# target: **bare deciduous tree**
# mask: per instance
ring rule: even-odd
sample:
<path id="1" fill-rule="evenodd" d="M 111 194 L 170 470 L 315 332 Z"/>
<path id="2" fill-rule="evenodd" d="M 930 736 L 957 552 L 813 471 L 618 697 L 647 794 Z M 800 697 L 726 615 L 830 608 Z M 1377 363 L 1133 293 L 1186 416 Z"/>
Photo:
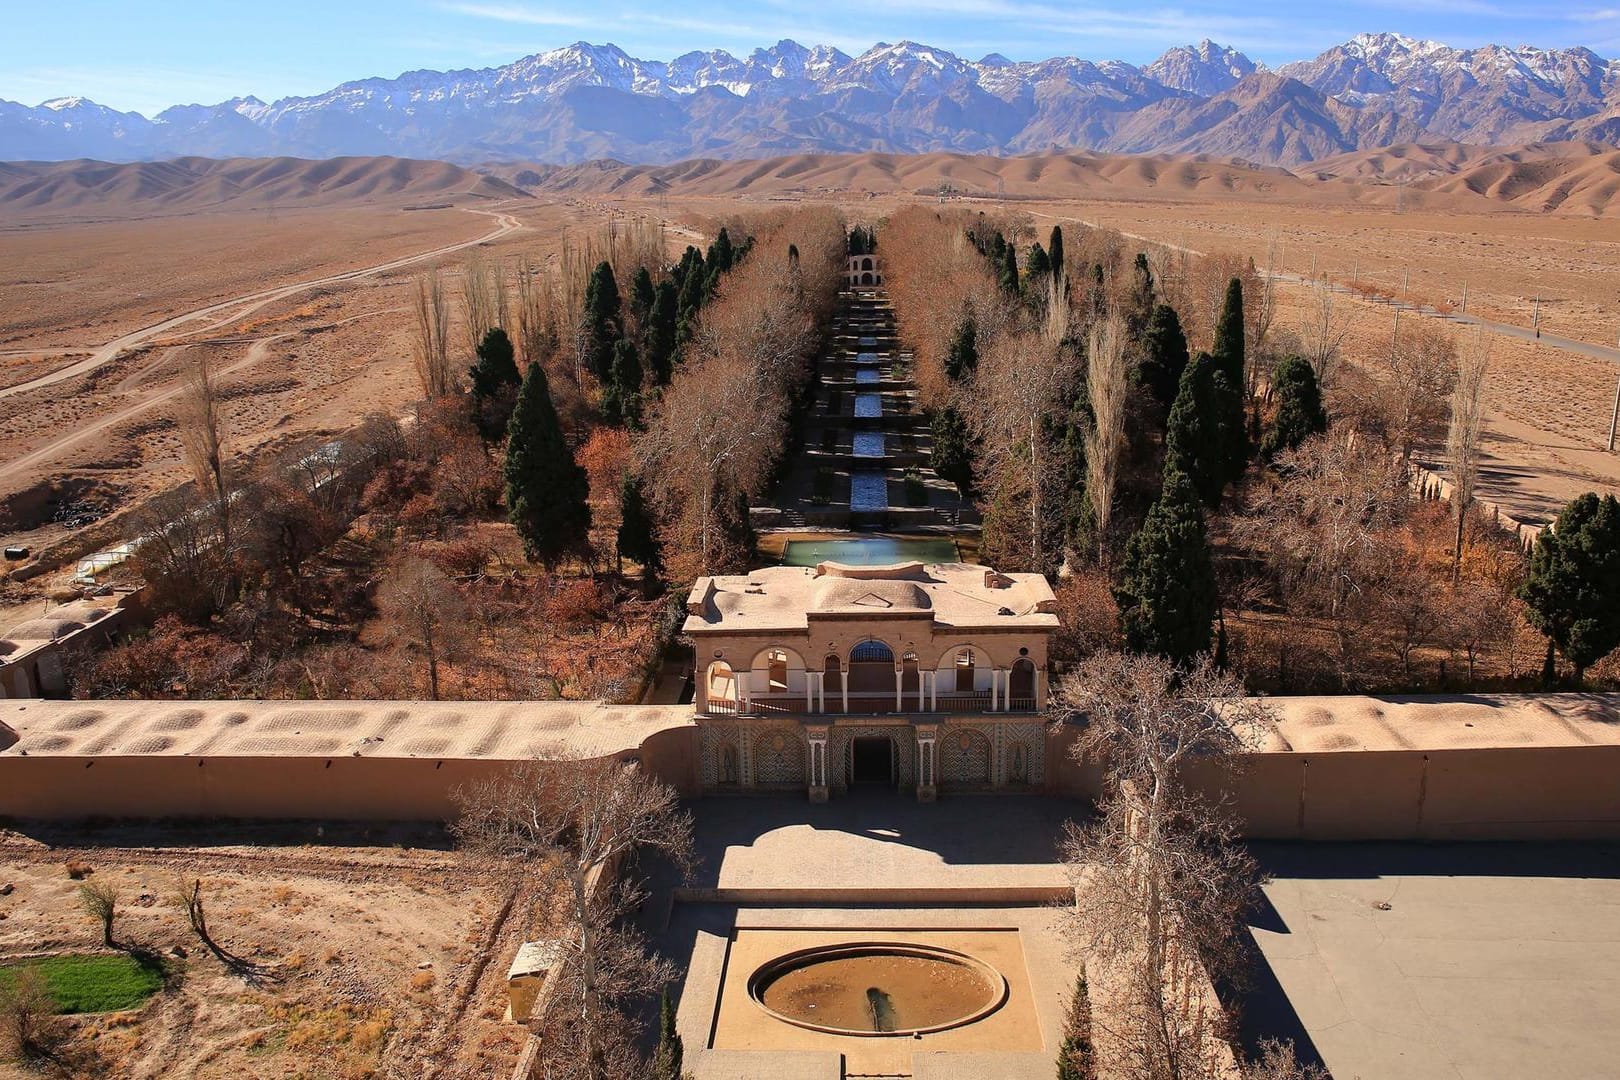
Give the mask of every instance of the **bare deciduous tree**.
<path id="1" fill-rule="evenodd" d="M 1241 958 L 1241 920 L 1254 898 L 1257 873 L 1221 803 L 1188 787 L 1189 770 L 1234 767 L 1238 754 L 1257 745 L 1270 723 L 1264 707 L 1245 697 L 1239 684 L 1206 661 L 1188 672 L 1161 658 L 1112 653 L 1096 655 L 1064 679 L 1056 698 L 1058 719 L 1084 720 L 1075 754 L 1104 767 L 1104 795 L 1097 820 L 1083 827 L 1071 826 L 1063 848 L 1078 885 L 1070 930 L 1089 958 L 1108 965 L 1117 979 L 1114 1008 L 1097 1022 L 1109 1039 L 1118 1075 L 1165 1080 L 1213 1077 L 1218 1061 L 1217 1008 L 1209 1001 L 1204 972 L 1217 977 L 1234 972 Z"/>
<path id="2" fill-rule="evenodd" d="M 686 874 L 692 859 L 692 823 L 673 790 L 633 765 L 611 759 L 535 762 L 456 793 L 459 815 L 450 830 L 472 852 L 495 860 L 511 861 L 562 893 L 570 929 L 557 992 L 538 1021 L 543 1033 L 546 1076 L 607 1080 L 635 1074 L 635 1025 L 626 1011 L 636 1000 L 656 994 L 675 977 L 673 965 L 651 954 L 642 938 L 622 920 L 645 897 L 641 889 L 619 873 L 624 861 L 638 852 L 655 852 Z"/>
<path id="3" fill-rule="evenodd" d="M 225 453 L 219 395 L 208 360 L 204 354 L 187 366 L 179 407 L 180 436 L 186 460 L 199 491 L 206 494 L 212 506 L 222 550 L 227 555 L 232 551 L 230 481 Z"/>
<path id="4" fill-rule="evenodd" d="M 1123 322 L 1118 315 L 1111 315 L 1092 324 L 1089 339 L 1086 382 L 1093 420 L 1085 432 L 1086 490 L 1094 515 L 1100 560 L 1106 565 L 1114 491 L 1125 447 L 1125 411 L 1128 392 Z"/>
<path id="5" fill-rule="evenodd" d="M 1399 330 L 1385 356 L 1385 378 L 1382 390 L 1387 431 L 1392 447 L 1404 461 L 1409 461 L 1416 445 L 1433 439 L 1447 415 L 1451 393 L 1457 377 L 1457 350 L 1451 335 L 1428 319 L 1416 319 Z"/>
<path id="6" fill-rule="evenodd" d="M 110 881 L 97 881 L 80 884 L 78 891 L 79 903 L 84 912 L 101 926 L 104 945 L 114 947 L 113 929 L 119 898 L 118 890 Z"/>
<path id="7" fill-rule="evenodd" d="M 420 652 L 427 663 L 429 692 L 433 700 L 440 700 L 440 664 L 453 661 L 460 653 L 468 618 L 466 607 L 461 595 L 446 575 L 430 561 L 408 555 L 393 567 L 376 593 L 378 612 L 387 637 L 409 649 Z"/>
<path id="8" fill-rule="evenodd" d="M 474 357 L 487 332 L 492 329 L 506 327 L 508 319 L 508 299 L 504 264 L 497 260 L 488 260 L 475 249 L 463 268 L 462 306 L 468 358 Z"/>
<path id="9" fill-rule="evenodd" d="M 428 269 L 418 276 L 416 284 L 413 356 L 420 387 L 425 398 L 433 400 L 446 396 L 453 390 L 455 383 L 448 352 L 449 330 L 448 301 L 437 269 Z"/>
<path id="10" fill-rule="evenodd" d="M 8 979 L 0 980 L 0 1053 L 29 1062 L 49 1058 L 59 1035 L 59 1023 L 56 1018 L 57 1007 L 37 966 L 24 966 Z"/>
<path id="11" fill-rule="evenodd" d="M 1483 424 L 1483 387 L 1489 364 L 1489 344 L 1481 327 L 1466 345 L 1458 359 L 1457 376 L 1450 399 L 1450 421 L 1447 440 L 1447 456 L 1453 488 L 1452 511 L 1456 519 L 1456 536 L 1453 556 L 1452 579 L 1454 587 L 1459 582 L 1469 508 L 1473 501 L 1479 472 L 1480 446 Z"/>
<path id="12" fill-rule="evenodd" d="M 1333 285 L 1324 274 L 1309 285 L 1299 332 L 1301 355 L 1310 362 L 1316 372 L 1319 385 L 1325 392 L 1334 385 L 1344 341 L 1350 329 L 1352 312 L 1350 304 L 1339 302 Z"/>

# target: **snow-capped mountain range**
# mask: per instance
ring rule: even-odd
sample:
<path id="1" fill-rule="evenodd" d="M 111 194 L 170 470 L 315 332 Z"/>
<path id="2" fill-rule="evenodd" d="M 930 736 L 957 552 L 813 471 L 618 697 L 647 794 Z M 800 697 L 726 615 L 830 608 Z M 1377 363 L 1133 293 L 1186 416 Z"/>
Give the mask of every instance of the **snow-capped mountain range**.
<path id="1" fill-rule="evenodd" d="M 1202 152 L 1286 165 L 1396 142 L 1430 140 L 1490 143 L 1578 139 L 1620 141 L 1620 65 L 1586 49 L 1456 48 L 1393 34 L 1369 34 L 1273 72 L 1232 49 L 1208 41 L 1171 50 L 1145 67 L 1064 57 L 1016 63 L 994 53 L 975 62 L 914 41 L 878 45 L 858 56 L 786 41 L 740 58 L 724 51 L 692 52 L 667 62 L 636 59 L 615 46 L 578 43 L 494 68 L 416 72 L 345 83 L 323 94 L 266 103 L 250 96 L 211 105 L 177 105 L 150 119 L 70 96 L 31 107 L 0 100 L 0 160 L 138 160 L 167 157 L 396 155 L 475 163 L 496 160 L 568 163 L 600 158 L 652 163 L 699 157 L 746 158 L 805 152 L 921 152 L 941 150 L 1003 154 L 1071 148 L 1123 152 Z"/>

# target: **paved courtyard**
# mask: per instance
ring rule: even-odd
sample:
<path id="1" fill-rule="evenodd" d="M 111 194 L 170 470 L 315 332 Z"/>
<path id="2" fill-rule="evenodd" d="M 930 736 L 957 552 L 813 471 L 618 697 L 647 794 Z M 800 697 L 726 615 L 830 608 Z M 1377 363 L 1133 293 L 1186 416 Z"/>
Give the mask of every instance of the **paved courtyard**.
<path id="1" fill-rule="evenodd" d="M 1295 1036 L 1307 1054 L 1312 1046 L 1336 1080 L 1593 1080 L 1620 1075 L 1620 848 L 1614 845 L 1512 844 L 1255 844 L 1255 852 L 1274 879 L 1264 888 L 1271 910 L 1256 919 L 1253 933 L 1263 955 L 1258 991 L 1249 1002 L 1248 1033 Z"/>
<path id="2" fill-rule="evenodd" d="M 1068 885 L 1055 851 L 1064 820 L 1081 812 L 1080 803 L 1027 797 L 959 796 L 928 805 L 889 792 L 857 792 L 821 806 L 789 799 L 706 799 L 693 804 L 702 869 L 674 903 L 650 913 L 660 950 L 685 969 L 678 1015 L 690 1069 L 701 1080 L 765 1077 L 825 1080 L 866 1075 L 1013 1080 L 1048 1080 L 1075 974 L 1059 929 L 1059 912 L 1043 899 Z M 749 942 L 764 933 L 793 938 L 839 930 L 851 940 L 925 939 L 951 948 L 991 929 L 1008 936 L 1006 949 L 995 963 L 1013 988 L 1003 1016 L 953 1031 L 900 1040 L 808 1035 L 763 1015 L 742 989 L 760 958 Z"/>

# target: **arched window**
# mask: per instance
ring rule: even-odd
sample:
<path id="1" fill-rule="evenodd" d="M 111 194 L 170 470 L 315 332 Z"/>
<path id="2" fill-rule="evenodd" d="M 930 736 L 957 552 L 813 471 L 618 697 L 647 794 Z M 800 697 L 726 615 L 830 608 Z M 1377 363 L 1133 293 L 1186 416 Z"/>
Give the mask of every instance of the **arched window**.
<path id="1" fill-rule="evenodd" d="M 837 694 L 842 692 L 842 660 L 837 654 L 830 654 L 825 657 L 824 664 L 824 692 Z"/>
<path id="2" fill-rule="evenodd" d="M 786 692 L 788 688 L 788 655 L 784 649 L 772 649 L 767 653 L 768 671 L 768 691 L 773 692 Z"/>
<path id="3" fill-rule="evenodd" d="M 869 272 L 863 272 L 861 276 L 861 285 L 873 285 L 873 275 Z"/>
<path id="4" fill-rule="evenodd" d="M 861 270 L 870 271 L 874 269 L 873 260 L 869 257 L 867 257 L 862 259 Z"/>
<path id="5" fill-rule="evenodd" d="M 902 691 L 908 695 L 916 695 L 920 689 L 919 657 L 913 652 L 907 652 L 902 658 Z"/>
<path id="6" fill-rule="evenodd" d="M 1027 658 L 1021 658 L 1014 663 L 1011 670 L 1009 686 L 1011 703 L 1014 708 L 1034 709 L 1035 705 L 1035 671 L 1033 663 Z"/>
<path id="7" fill-rule="evenodd" d="M 894 660 L 892 651 L 884 642 L 873 640 L 867 640 L 858 644 L 851 650 L 850 657 L 851 663 L 886 663 L 892 665 Z"/>
<path id="8" fill-rule="evenodd" d="M 972 692 L 975 688 L 975 654 L 971 648 L 962 648 L 957 653 L 955 659 L 955 688 L 957 692 Z"/>
<path id="9" fill-rule="evenodd" d="M 712 705 L 735 707 L 736 693 L 737 689 L 735 675 L 729 664 L 723 661 L 716 661 L 709 666 L 706 684 L 706 699 Z"/>

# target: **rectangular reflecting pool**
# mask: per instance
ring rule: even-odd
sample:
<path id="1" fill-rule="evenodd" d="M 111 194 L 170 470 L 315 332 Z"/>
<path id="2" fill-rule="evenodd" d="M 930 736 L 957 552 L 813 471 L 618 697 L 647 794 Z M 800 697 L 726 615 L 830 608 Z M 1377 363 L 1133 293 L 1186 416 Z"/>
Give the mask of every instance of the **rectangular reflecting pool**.
<path id="1" fill-rule="evenodd" d="M 898 539 L 872 537 L 858 539 L 790 541 L 785 546 L 783 563 L 792 566 L 813 566 L 824 561 L 840 562 L 849 565 L 871 566 L 913 561 L 928 563 L 959 562 L 959 554 L 955 543 L 947 539 Z"/>
<path id="2" fill-rule="evenodd" d="M 852 434 L 853 456 L 860 457 L 881 458 L 885 456 L 885 437 L 883 433 L 875 432 L 856 432 Z"/>
<path id="3" fill-rule="evenodd" d="M 880 358 L 877 353 L 864 351 L 856 353 L 855 360 L 856 364 L 870 364 L 874 365 L 879 363 Z"/>
<path id="4" fill-rule="evenodd" d="M 887 476 L 883 471 L 857 471 L 851 473 L 851 492 L 850 503 L 851 509 L 856 511 L 885 509 L 889 506 Z"/>
<path id="5" fill-rule="evenodd" d="M 859 384 L 874 384 L 881 381 L 881 372 L 875 367 L 863 367 L 856 370 L 856 382 Z"/>
<path id="6" fill-rule="evenodd" d="M 874 418 L 883 416 L 882 399 L 881 395 L 872 393 L 863 393 L 856 396 L 854 407 L 854 416 L 864 418 Z"/>

